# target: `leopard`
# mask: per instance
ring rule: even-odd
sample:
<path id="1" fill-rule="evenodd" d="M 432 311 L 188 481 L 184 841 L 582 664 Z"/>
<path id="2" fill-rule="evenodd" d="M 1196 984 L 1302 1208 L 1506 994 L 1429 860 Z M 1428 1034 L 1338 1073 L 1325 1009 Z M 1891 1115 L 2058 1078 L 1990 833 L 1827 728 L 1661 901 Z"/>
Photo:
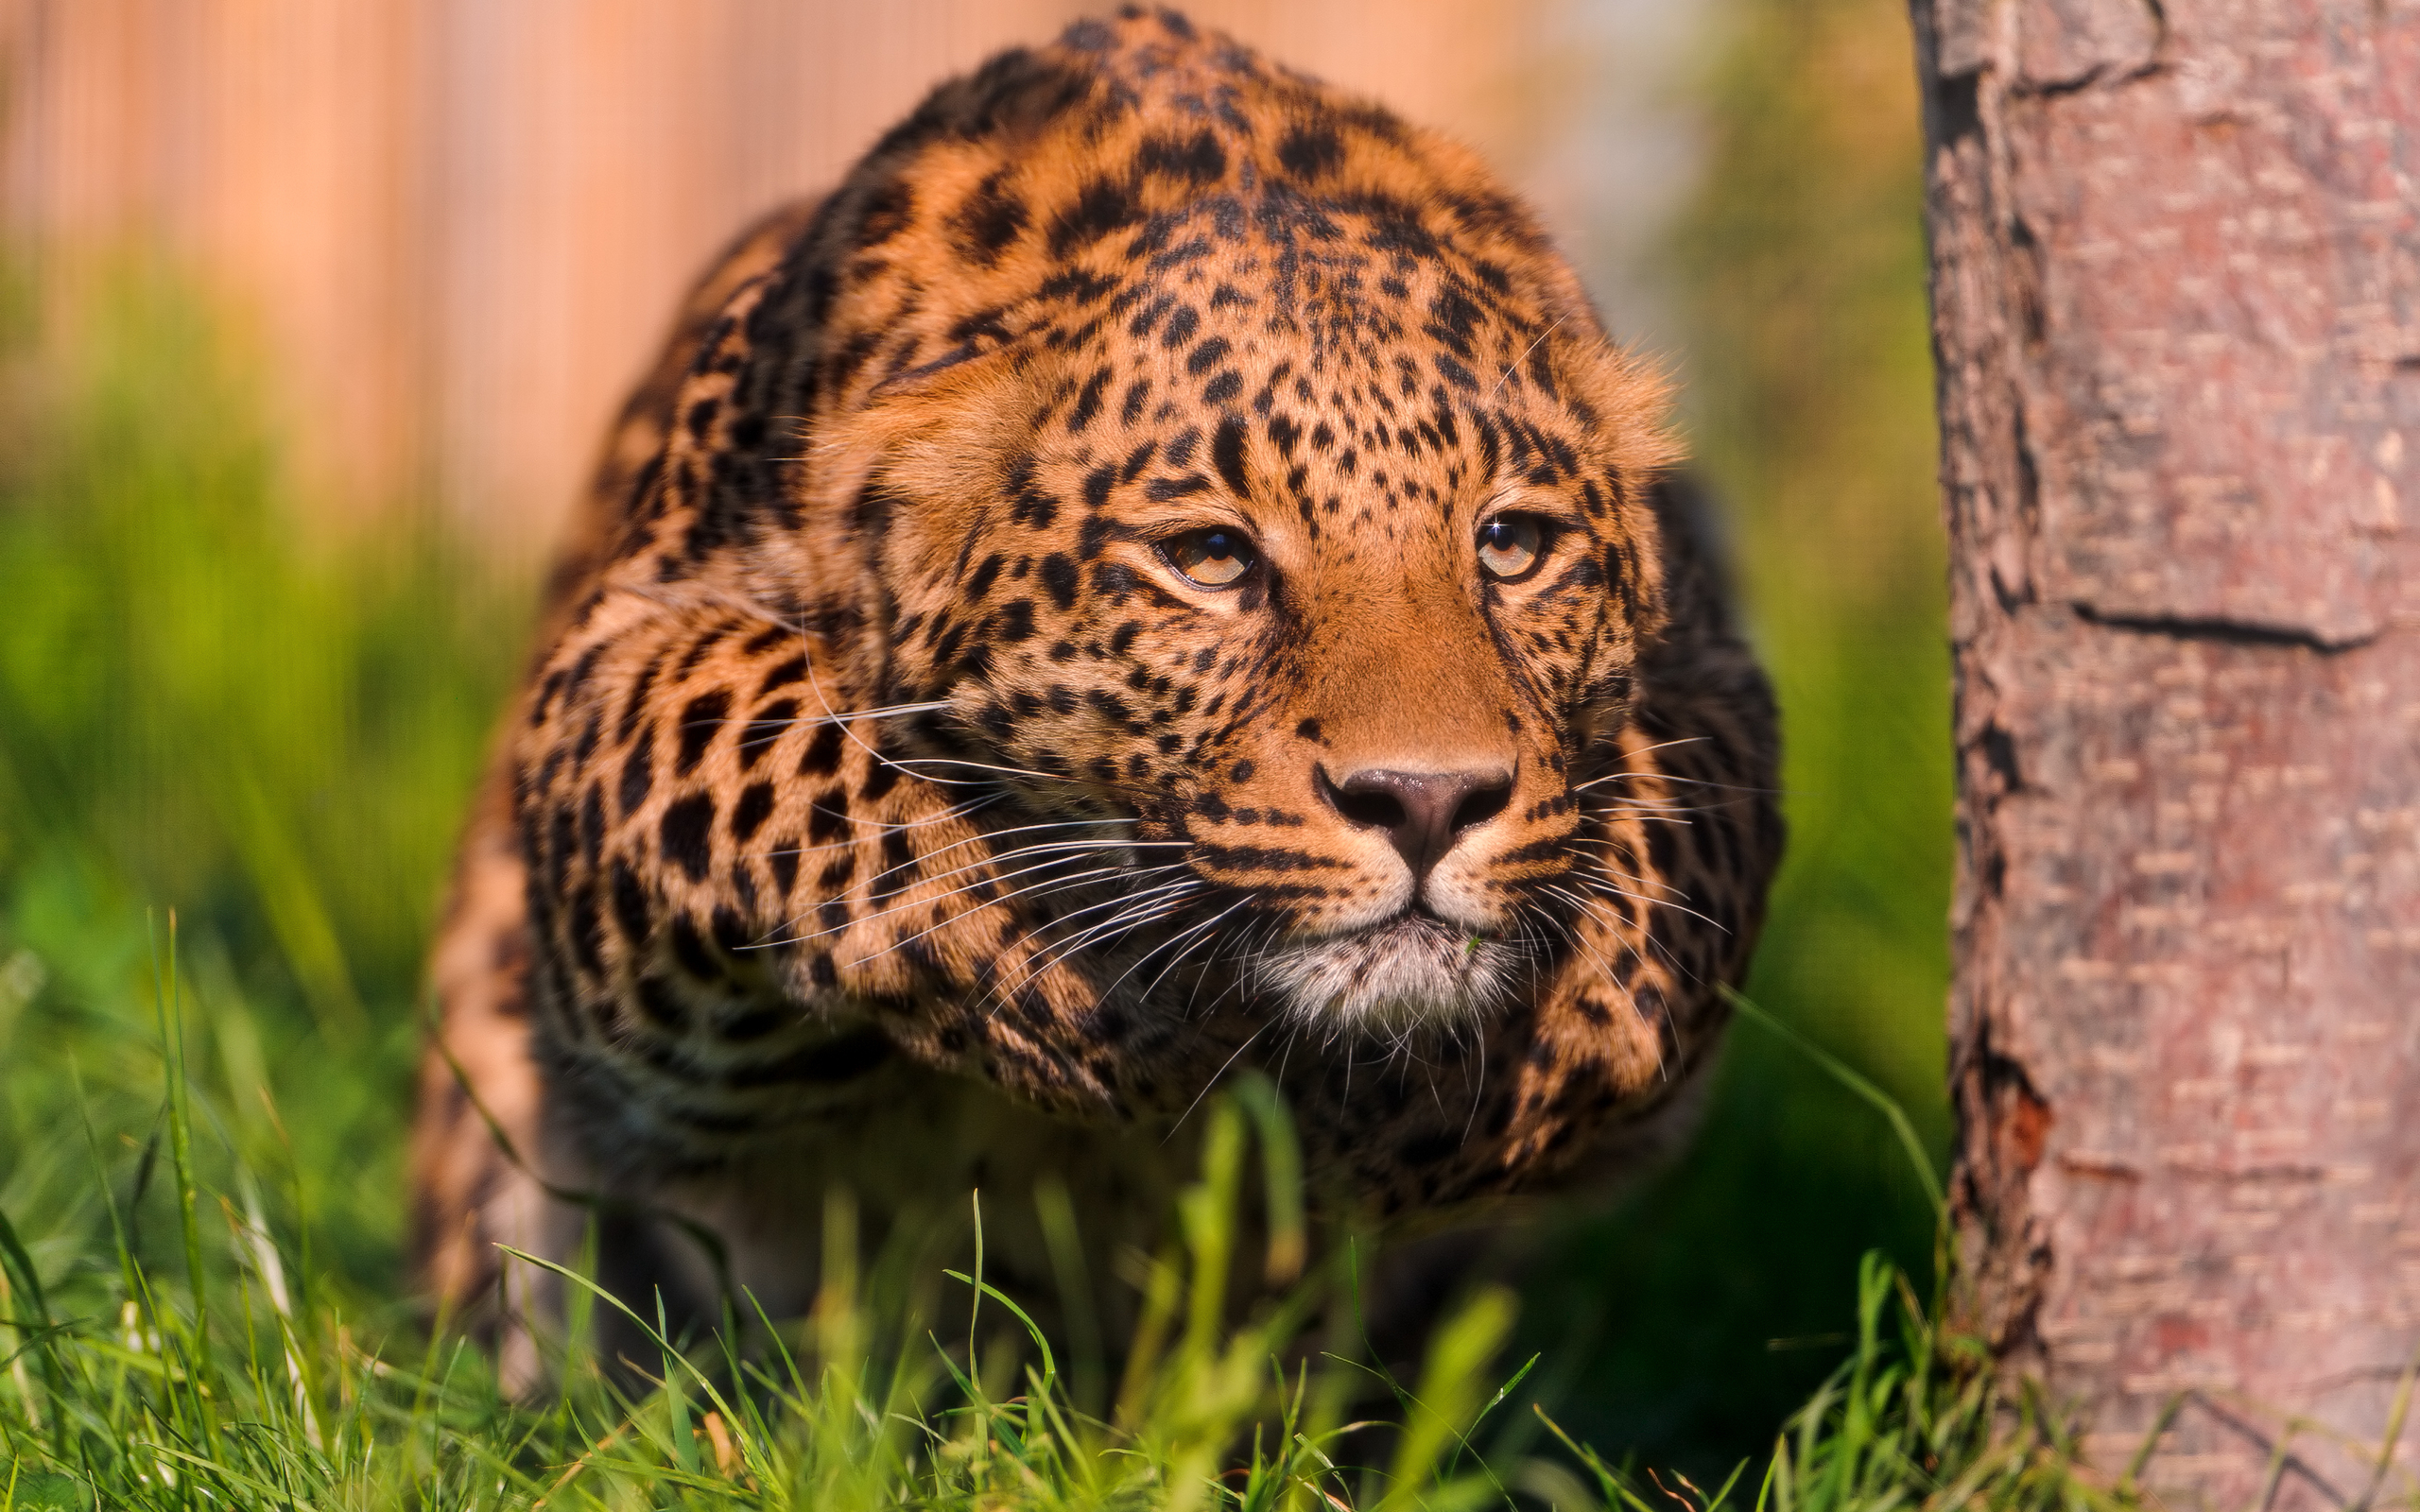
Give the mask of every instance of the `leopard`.
<path id="1" fill-rule="evenodd" d="M 537 1369 L 532 1319 L 563 1305 L 557 1274 L 507 1257 L 593 1262 L 600 1284 L 707 1317 L 736 1288 L 770 1315 L 809 1307 L 831 1248 L 924 1226 L 946 1236 L 974 1194 L 991 1279 L 1046 1292 L 1069 1261 L 1049 1214 L 1074 1214 L 1095 1278 L 1165 1234 L 1204 1096 L 1252 1076 L 1283 1098 L 1317 1212 L 1409 1235 L 1488 1232 L 1535 1203 L 1610 1190 L 1675 1141 L 1704 1088 L 1783 848 L 1774 696 L 1736 619 L 1707 507 L 1683 469 L 1667 377 L 1613 337 L 1537 219 L 1468 148 L 1167 10 L 1129 8 L 942 83 L 826 194 L 774 210 L 715 260 L 613 427 L 545 591 L 527 674 L 508 707 L 429 960 L 435 1025 L 421 1073 L 412 1153 L 414 1254 L 431 1294 L 495 1321 L 522 1380 Z"/>

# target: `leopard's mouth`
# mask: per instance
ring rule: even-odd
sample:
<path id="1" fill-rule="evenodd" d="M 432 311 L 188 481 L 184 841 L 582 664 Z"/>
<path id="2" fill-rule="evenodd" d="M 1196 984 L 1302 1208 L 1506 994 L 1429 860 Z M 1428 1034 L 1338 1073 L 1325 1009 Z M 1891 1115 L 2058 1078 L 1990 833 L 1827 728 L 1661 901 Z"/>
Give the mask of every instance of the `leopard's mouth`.
<path id="1" fill-rule="evenodd" d="M 1254 964 L 1256 985 L 1300 1025 L 1342 1032 L 1397 1034 L 1427 1027 L 1449 1027 L 1480 1017 L 1510 994 L 1522 954 L 1509 943 L 1448 922 L 1416 906 L 1386 919 L 1348 933 L 1281 943 L 1262 954 Z"/>

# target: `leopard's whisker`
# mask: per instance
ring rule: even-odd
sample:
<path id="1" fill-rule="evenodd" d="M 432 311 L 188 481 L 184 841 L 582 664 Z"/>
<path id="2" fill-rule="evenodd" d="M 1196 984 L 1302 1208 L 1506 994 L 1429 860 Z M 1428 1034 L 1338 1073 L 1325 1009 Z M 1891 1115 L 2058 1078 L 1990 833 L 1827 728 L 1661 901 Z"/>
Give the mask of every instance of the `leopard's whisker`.
<path id="1" fill-rule="evenodd" d="M 1789 791 L 1777 786 L 1735 783 L 1691 777 L 1667 771 L 1645 772 L 1619 772 L 1592 780 L 1589 785 L 1621 777 L 1635 777 L 1670 784 L 1708 788 L 1720 791 L 1757 797 L 1772 797 Z"/>
<path id="2" fill-rule="evenodd" d="M 917 895 L 910 889 L 898 901 L 870 914 L 806 935 L 786 938 L 776 943 L 791 945 L 804 943 L 863 924 L 873 923 L 911 908 L 928 906 L 980 887 L 994 879 L 981 879 L 935 896 Z M 1048 878 L 1027 888 L 1014 889 L 997 899 L 988 901 L 980 906 L 989 907 L 1027 895 L 1033 887 L 1073 885 L 1090 877 L 1124 874 L 1128 868 L 1110 867 L 1098 868 L 1072 879 Z M 1056 863 L 1045 862 L 1007 875 L 1023 876 L 1049 869 Z M 801 922 L 812 914 L 796 915 L 789 922 Z M 944 923 L 966 915 L 958 913 L 941 921 Z"/>
<path id="3" fill-rule="evenodd" d="M 962 785 L 971 781 L 931 776 L 920 769 L 928 766 L 945 766 L 1046 782 L 1072 782 L 1080 780 L 1071 775 L 1048 773 L 1034 769 L 949 757 L 925 756 L 895 757 L 877 754 L 876 758 L 886 765 L 920 778 L 925 781 L 950 785 Z"/>
<path id="4" fill-rule="evenodd" d="M 1606 919 L 1589 901 L 1559 888 L 1549 888 L 1551 892 L 1571 903 L 1583 917 L 1594 918 L 1606 925 L 1615 937 L 1643 967 L 1647 959 L 1623 932 L 1612 929 L 1612 920 Z M 1606 981 L 1618 981 L 1618 974 L 1609 961 L 1590 945 L 1580 930 L 1566 930 L 1564 936 L 1569 944 L 1588 956 Z"/>
<path id="5" fill-rule="evenodd" d="M 1080 918 L 1105 908 L 1115 910 L 1108 919 L 1098 920 L 1076 932 L 1075 936 L 1052 941 L 1054 947 L 1063 946 L 1071 953 L 1132 927 L 1151 912 L 1154 901 L 1171 893 L 1181 896 L 1201 890 L 1199 881 L 1189 876 L 1179 876 L 1166 883 L 1139 890 L 1122 890 L 1115 896 L 1071 911 L 1052 920 L 1046 928 L 1061 928 Z"/>
<path id="6" fill-rule="evenodd" d="M 945 916 L 925 929 L 892 941 L 882 948 L 852 962 L 852 966 L 860 966 L 899 949 L 911 942 L 989 908 L 999 906 L 1022 898 L 1046 896 L 1074 887 L 1094 877 L 1105 875 L 1132 875 L 1125 868 L 1106 868 L 1065 880 L 1046 880 L 980 902 L 974 908 Z M 917 900 L 921 903 L 933 903 L 974 888 L 978 883 L 932 899 Z"/>
<path id="7" fill-rule="evenodd" d="M 1163 1147 L 1172 1140 L 1191 1114 L 1214 1088 L 1219 1080 L 1267 1029 L 1270 1021 L 1263 1021 L 1236 1048 L 1209 1078 L 1164 1137 L 1162 1143 Z"/>
<path id="8" fill-rule="evenodd" d="M 1617 981 L 1617 975 L 1610 965 L 1575 932 L 1572 936 L 1573 943 L 1588 954 L 1608 982 Z M 1670 1074 L 1666 1058 L 1663 1036 L 1659 1029 L 1655 1036 L 1658 1076 L 1668 1081 Z M 1643 969 L 1649 965 L 1646 954 L 1625 936 L 1616 934 L 1632 956 Z M 1685 977 L 1695 978 L 1666 952 L 1661 951 L 1669 968 Z M 1650 948 L 1658 948 L 1651 935 L 1646 940 Z"/>
<path id="9" fill-rule="evenodd" d="M 1504 369 L 1497 383 L 1490 392 L 1487 403 L 1492 404 L 1520 366 L 1567 318 L 1567 315 L 1561 315 L 1530 342 L 1530 346 Z"/>
<path id="10" fill-rule="evenodd" d="M 1050 954 L 1037 959 L 1034 970 L 1046 971 L 1063 964 L 1092 946 L 1122 938 L 1135 930 L 1181 912 L 1187 899 L 1186 894 L 1179 892 L 1157 900 L 1154 905 L 1111 920 L 1102 921 L 1087 928 L 1080 936 L 1052 950 Z"/>
<path id="11" fill-rule="evenodd" d="M 1070 858 L 1089 851 L 1154 849 L 1184 846 L 1186 842 L 1139 841 L 1128 839 L 1108 839 L 1037 843 L 977 858 L 944 871 L 921 873 L 919 881 L 937 882 L 991 865 L 1009 866 L 1039 855 Z M 874 874 L 869 884 L 878 884 L 885 879 L 917 868 L 955 846 L 916 857 Z"/>
<path id="12" fill-rule="evenodd" d="M 1104 824 L 1135 824 L 1143 822 L 1139 817 L 1105 817 L 1058 820 L 1017 826 L 1000 830 L 979 831 L 975 834 L 950 843 L 925 854 L 926 859 L 945 854 L 952 850 L 1014 834 L 1070 829 Z M 1007 794 L 989 795 L 983 801 L 989 803 L 1003 800 Z"/>
<path id="13" fill-rule="evenodd" d="M 1662 956 L 1667 967 L 1694 983 L 1699 979 L 1663 945 L 1652 931 L 1640 931 L 1620 927 L 1617 920 L 1607 918 L 1599 903 L 1565 890 L 1554 889 L 1557 893 L 1581 909 L 1584 915 L 1599 921 L 1644 965 L 1648 959 L 1639 941 L 1643 941 L 1645 950 L 1652 950 Z"/>
<path id="14" fill-rule="evenodd" d="M 836 712 L 816 715 L 795 715 L 766 723 L 778 729 L 818 728 L 847 723 L 854 720 L 887 718 L 946 710 L 952 706 L 946 701 L 926 701 L 859 710 Z M 696 728 L 702 722 L 686 722 L 681 728 Z M 725 721 L 716 720 L 708 723 L 717 726 Z"/>
<path id="15" fill-rule="evenodd" d="M 912 820 L 888 821 L 847 816 L 845 821 L 855 827 L 886 831 L 927 828 L 970 816 L 1001 800 L 1001 795 L 987 795 L 951 807 L 938 814 Z M 864 842 L 853 837 L 808 846 L 776 847 L 753 853 L 762 857 L 788 856 L 803 857 L 838 850 L 850 849 Z"/>
<path id="16" fill-rule="evenodd" d="M 1161 942 L 1130 965 L 1127 971 L 1119 975 L 1120 982 L 1160 952 L 1192 939 L 1199 943 L 1207 938 L 1207 933 L 1247 902 L 1248 899 L 1239 901 L 1216 916 L 1197 923 Z M 1192 947 L 1186 944 L 1145 990 L 1146 997 Z"/>
<path id="17" fill-rule="evenodd" d="M 1707 742 L 1706 736 L 1683 736 L 1656 742 L 1641 747 L 1628 747 L 1610 745 L 1594 747 L 1604 751 L 1604 759 L 1610 761 L 1627 761 L 1663 750 Z M 1572 791 L 1577 791 L 1600 782 L 1621 777 L 1663 777 L 1660 771 L 1642 772 L 1631 769 L 1623 769 L 1587 782 L 1574 784 Z"/>
<path id="18" fill-rule="evenodd" d="M 1062 958 L 1107 940 L 1121 938 L 1147 924 L 1157 922 L 1181 911 L 1188 900 L 1205 890 L 1198 879 L 1186 877 L 1120 899 L 1130 905 L 1110 918 L 1087 926 L 1077 937 L 1065 942 Z"/>
<path id="19" fill-rule="evenodd" d="M 861 738 L 851 725 L 851 714 L 834 709 L 817 676 L 813 658 L 809 655 L 804 671 L 806 679 L 831 722 L 840 729 L 844 736 L 865 752 L 874 762 L 917 775 L 907 763 L 886 754 Z M 989 766 L 982 769 L 1047 781 L 1075 781 L 1071 778 L 1018 768 Z M 923 780 L 947 783 L 947 779 L 926 778 Z M 948 761 L 943 758 L 925 758 L 928 761 Z M 979 765 L 972 763 L 952 763 L 952 765 Z M 949 704 L 942 703 L 935 707 L 947 708 Z"/>
<path id="20" fill-rule="evenodd" d="M 838 933 L 858 923 L 874 922 L 908 908 L 932 903 L 974 890 L 991 881 L 1002 881 L 1048 869 L 1055 863 L 1040 862 L 1031 867 L 1007 872 L 996 878 L 978 879 L 975 882 L 930 897 L 912 894 L 911 887 L 903 887 L 901 899 L 863 917 L 818 933 L 783 943 L 798 943 L 832 933 Z M 792 917 L 790 923 L 800 922 L 812 916 L 814 909 Z M 876 878 L 892 874 L 887 870 Z"/>
<path id="21" fill-rule="evenodd" d="M 1108 937 L 1123 936 L 1141 926 L 1181 912 L 1191 899 L 1206 889 L 1197 878 L 1186 877 L 1166 885 L 1168 895 L 1149 902 L 1150 915 L 1127 919 L 1124 916 L 1085 928 L 1076 939 L 1056 944 L 1040 969 L 1047 969 L 1070 958 L 1079 951 Z M 1100 993 L 1104 997 L 1140 963 L 1139 959 Z M 1168 942 L 1165 941 L 1140 958 L 1145 961 Z M 1114 930 L 1108 926 L 1124 919 L 1124 927 Z"/>
<path id="22" fill-rule="evenodd" d="M 1688 894 L 1669 883 L 1662 885 L 1669 896 L 1659 898 L 1652 898 L 1631 892 L 1616 885 L 1605 877 L 1575 874 L 1577 880 L 1610 896 L 1617 896 L 1647 906 L 1669 908 L 1687 915 L 1726 935 L 1732 932 L 1715 919 L 1679 901 Z"/>
<path id="23" fill-rule="evenodd" d="M 1078 886 L 1094 876 L 1115 874 L 1116 868 L 1106 869 L 1069 880 L 1046 880 L 1027 885 L 1000 898 L 986 901 L 971 908 L 947 914 L 923 929 L 890 940 L 880 948 L 849 963 L 853 967 L 861 966 L 902 949 L 909 943 L 971 918 L 986 909 L 1025 898 L 1046 897 Z M 878 915 L 871 916 L 868 922 L 925 902 L 937 902 L 942 900 L 916 900 L 909 903 L 902 903 Z"/>
<path id="24" fill-rule="evenodd" d="M 1038 959 L 1032 970 L 1037 972 L 1047 970 L 1070 958 L 1080 950 L 1116 932 L 1114 926 L 1126 921 L 1133 928 L 1151 919 L 1139 917 L 1130 921 L 1122 915 L 1086 927 L 1073 939 L 1046 941 L 1044 956 Z M 1197 887 L 1193 878 L 1181 878 L 1142 894 L 1126 894 L 1074 911 L 1052 921 L 1055 926 L 1101 908 L 1134 903 L 1155 892 L 1177 890 L 1176 898 L 1163 901 L 1163 912 L 1171 911 L 1182 903 L 1185 892 Z"/>

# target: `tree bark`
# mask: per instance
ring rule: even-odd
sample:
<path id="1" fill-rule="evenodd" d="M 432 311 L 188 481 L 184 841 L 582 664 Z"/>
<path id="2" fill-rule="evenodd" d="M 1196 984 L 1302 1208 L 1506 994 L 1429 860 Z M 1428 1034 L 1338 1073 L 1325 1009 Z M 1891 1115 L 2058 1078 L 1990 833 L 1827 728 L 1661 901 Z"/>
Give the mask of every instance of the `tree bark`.
<path id="1" fill-rule="evenodd" d="M 2420 9 L 2410 0 L 1912 0 L 1927 129 L 1927 202 L 1958 689 L 1960 868 L 1951 1033 L 1962 1304 L 2005 1364 L 2086 1413 L 2095 1463 L 2120 1470 L 2173 1402 L 2148 1479 L 2219 1507 L 2293 1506 L 2354 1503 L 2370 1488 L 2394 1395 L 2420 1340 Z M 2406 1447 L 2380 1491 L 2409 1490 Z"/>

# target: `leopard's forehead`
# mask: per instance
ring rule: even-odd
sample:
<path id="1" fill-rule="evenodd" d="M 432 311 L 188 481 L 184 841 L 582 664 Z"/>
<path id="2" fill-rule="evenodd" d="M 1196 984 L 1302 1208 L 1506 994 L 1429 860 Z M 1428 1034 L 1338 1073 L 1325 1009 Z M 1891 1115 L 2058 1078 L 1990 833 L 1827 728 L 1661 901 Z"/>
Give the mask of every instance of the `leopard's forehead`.
<path id="1" fill-rule="evenodd" d="M 846 414 L 996 352 L 1071 385 L 1071 416 L 1105 404 L 1145 403 L 1162 416 L 1245 404 L 1266 414 L 1287 380 L 1385 410 L 1440 387 L 1457 406 L 1480 402 L 1540 409 L 1583 430 L 1596 419 L 1583 384 L 1557 383 L 1557 367 L 1599 360 L 1606 342 L 1576 281 L 1528 215 L 1464 148 L 1164 12 L 1077 25 L 1053 47 L 1010 54 L 939 93 L 879 146 L 827 206 L 814 249 L 808 322 L 821 328 L 814 397 L 824 415 Z M 1146 401 L 1128 386 L 1112 395 L 1086 355 L 1156 348 L 1182 362 Z M 1284 376 L 1247 387 L 1249 346 L 1284 358 Z"/>

